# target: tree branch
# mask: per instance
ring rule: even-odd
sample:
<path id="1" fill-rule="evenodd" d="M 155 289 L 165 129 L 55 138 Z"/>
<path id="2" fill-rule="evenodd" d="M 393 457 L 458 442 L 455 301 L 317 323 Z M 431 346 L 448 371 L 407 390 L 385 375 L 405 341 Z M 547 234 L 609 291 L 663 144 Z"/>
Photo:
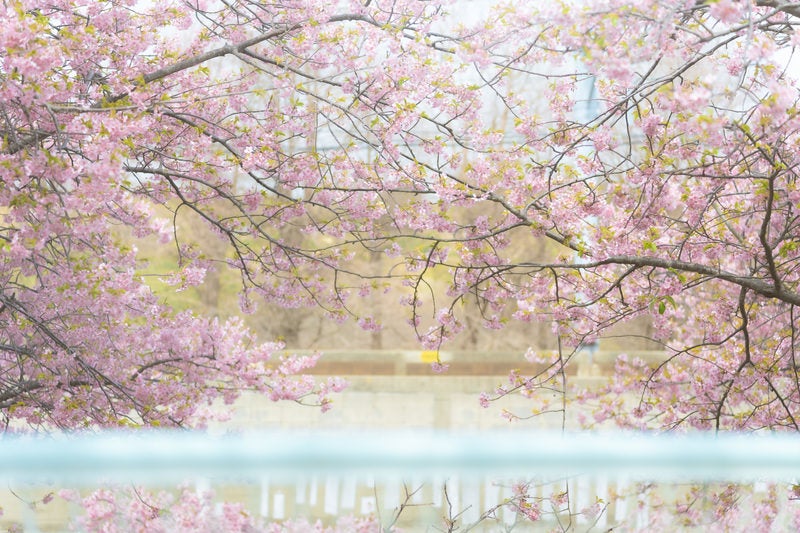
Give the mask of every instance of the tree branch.
<path id="1" fill-rule="evenodd" d="M 800 3 L 794 2 L 785 2 L 774 0 L 757 0 L 756 5 L 760 7 L 770 7 L 796 17 L 800 17 Z"/>
<path id="2" fill-rule="evenodd" d="M 582 263 L 569 264 L 565 263 L 554 264 L 522 263 L 518 264 L 519 267 L 580 270 L 594 268 L 607 265 L 625 265 L 641 267 L 648 266 L 666 270 L 674 270 L 699 274 L 731 283 L 766 297 L 773 298 L 794 305 L 800 305 L 800 294 L 786 289 L 784 286 L 777 287 L 758 278 L 737 274 L 698 263 L 647 256 L 639 256 L 619 255 L 600 260 Z"/>

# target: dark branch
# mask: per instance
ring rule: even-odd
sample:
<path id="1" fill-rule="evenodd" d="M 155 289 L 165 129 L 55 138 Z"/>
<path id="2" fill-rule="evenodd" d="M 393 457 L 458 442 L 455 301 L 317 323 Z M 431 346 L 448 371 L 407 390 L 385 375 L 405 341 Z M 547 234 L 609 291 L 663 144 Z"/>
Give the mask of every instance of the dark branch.
<path id="1" fill-rule="evenodd" d="M 546 268 L 551 269 L 572 270 L 589 269 L 609 265 L 624 265 L 640 267 L 653 267 L 661 269 L 699 274 L 731 283 L 766 297 L 773 298 L 794 305 L 800 305 L 800 294 L 786 289 L 785 286 L 778 287 L 763 280 L 755 277 L 736 274 L 717 268 L 697 263 L 647 256 L 635 256 L 622 255 L 610 257 L 601 260 L 577 264 L 554 264 L 520 263 L 518 267 Z"/>

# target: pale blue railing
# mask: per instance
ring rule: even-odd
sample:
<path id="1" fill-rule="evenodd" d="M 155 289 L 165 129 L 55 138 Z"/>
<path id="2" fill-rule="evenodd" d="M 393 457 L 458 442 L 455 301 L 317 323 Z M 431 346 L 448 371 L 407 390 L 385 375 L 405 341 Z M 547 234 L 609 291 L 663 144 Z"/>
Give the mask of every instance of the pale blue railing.
<path id="1" fill-rule="evenodd" d="M 58 480 L 93 483 L 100 479 L 162 482 L 194 476 L 272 477 L 289 479 L 312 474 L 361 474 L 393 476 L 412 474 L 423 477 L 438 475 L 548 475 L 581 474 L 640 477 L 648 479 L 727 480 L 800 478 L 800 438 L 794 435 L 706 435 L 650 436 L 614 433 L 557 434 L 519 431 L 480 433 L 399 432 L 294 432 L 286 430 L 214 437 L 188 432 L 144 432 L 50 437 L 4 437 L 0 442 L 0 477 L 9 480 Z"/>
<path id="2" fill-rule="evenodd" d="M 610 503 L 594 526 L 613 527 L 621 522 L 646 527 L 648 506 L 637 494 L 637 481 L 748 482 L 764 496 L 767 482 L 800 480 L 800 438 L 793 435 L 707 435 L 653 436 L 613 433 L 560 434 L 522 431 L 467 433 L 373 431 L 321 432 L 283 430 L 216 437 L 187 432 L 149 432 L 43 437 L 5 437 L 0 440 L 0 485 L 18 489 L 22 487 L 94 486 L 106 481 L 161 486 L 193 480 L 199 491 L 206 487 L 240 485 L 249 499 L 250 511 L 270 521 L 298 516 L 330 518 L 344 514 L 364 515 L 383 511 L 384 518 L 400 505 L 405 487 L 424 487 L 408 502 L 416 506 L 407 518 L 433 523 L 450 508 L 466 523 L 478 520 L 480 511 L 501 505 L 511 497 L 513 480 L 537 479 L 537 494 L 545 498 L 568 487 L 573 508 L 582 509 L 607 494 L 629 494 Z M 64 530 L 68 515 L 44 520 L 36 508 L 19 505 L 18 520 L 28 532 Z M 519 519 L 512 505 L 497 510 L 494 519 L 509 526 Z M 780 523 L 789 524 L 788 514 L 782 511 Z M 12 519 L 8 509 L 0 524 Z"/>

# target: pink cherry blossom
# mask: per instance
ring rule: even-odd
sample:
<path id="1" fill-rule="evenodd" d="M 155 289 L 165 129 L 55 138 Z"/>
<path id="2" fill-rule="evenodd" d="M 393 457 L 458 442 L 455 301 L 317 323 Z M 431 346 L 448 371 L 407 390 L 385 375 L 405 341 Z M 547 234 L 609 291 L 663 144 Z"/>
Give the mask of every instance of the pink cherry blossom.
<path id="1" fill-rule="evenodd" d="M 366 299 L 383 292 L 390 316 L 426 349 L 441 350 L 475 323 L 497 330 L 513 320 L 545 324 L 557 349 L 528 352 L 533 375 L 515 372 L 481 404 L 520 392 L 540 412 L 547 411 L 542 392 L 562 389 L 589 345 L 624 323 L 645 324 L 648 340 L 663 351 L 660 363 L 618 357 L 611 381 L 578 397 L 593 409 L 588 424 L 657 431 L 800 431 L 796 371 L 800 285 L 799 203 L 800 90 L 792 55 L 799 12 L 793 4 L 762 0 L 713 2 L 637 0 L 498 2 L 465 17 L 458 2 L 380 1 L 154 2 L 103 0 L 82 5 L 61 1 L 4 3 L 0 8 L 0 206 L 0 415 L 8 428 L 45 431 L 151 426 L 201 427 L 245 390 L 328 410 L 345 383 L 308 376 L 319 356 L 298 357 L 248 330 L 239 318 L 223 319 L 171 307 L 162 296 L 201 285 L 212 273 L 238 275 L 242 313 L 257 313 L 259 303 L 294 308 L 318 306 L 335 322 L 351 320 L 372 331 L 380 326 Z M 691 523 L 710 517 L 722 524 L 734 517 L 739 486 L 714 492 L 708 514 L 683 503 L 671 509 Z M 100 491 L 84 504 L 91 525 L 118 516 L 127 500 L 113 491 Z M 203 502 L 185 494 L 172 520 L 191 524 Z M 153 241 L 170 248 L 174 263 L 154 265 L 142 250 Z M 250 523 L 232 506 L 224 518 L 233 529 Z M 764 525 L 770 510 L 754 503 Z M 169 506 L 156 497 L 149 511 Z"/>

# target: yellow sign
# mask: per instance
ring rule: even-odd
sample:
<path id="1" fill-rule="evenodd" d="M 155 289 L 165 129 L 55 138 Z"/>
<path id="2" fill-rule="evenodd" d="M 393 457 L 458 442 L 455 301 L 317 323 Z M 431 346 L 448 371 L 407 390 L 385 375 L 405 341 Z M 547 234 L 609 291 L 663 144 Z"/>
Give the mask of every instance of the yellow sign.
<path id="1" fill-rule="evenodd" d="M 421 351 L 421 361 L 425 363 L 432 363 L 439 362 L 439 356 L 438 351 L 433 350 Z"/>

